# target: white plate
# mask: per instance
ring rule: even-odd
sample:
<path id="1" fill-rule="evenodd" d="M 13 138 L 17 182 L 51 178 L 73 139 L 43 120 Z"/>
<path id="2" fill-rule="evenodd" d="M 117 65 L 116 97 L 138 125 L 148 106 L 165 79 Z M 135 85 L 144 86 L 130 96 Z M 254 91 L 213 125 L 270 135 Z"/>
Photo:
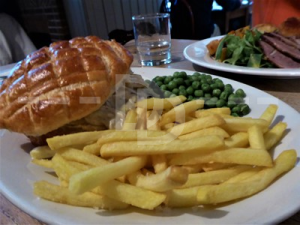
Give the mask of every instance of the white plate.
<path id="1" fill-rule="evenodd" d="M 1 175 L 0 188 L 1 192 L 17 206 L 34 217 L 47 223 L 64 225 L 69 224 L 167 224 L 261 224 L 269 223 L 273 224 L 283 220 L 299 210 L 300 208 L 300 169 L 299 165 L 275 182 L 265 190 L 251 197 L 230 205 L 223 206 L 216 209 L 191 208 L 183 209 L 175 209 L 163 211 L 145 211 L 132 208 L 127 210 L 113 211 L 108 211 L 86 208 L 69 206 L 48 201 L 35 197 L 32 192 L 34 182 L 40 180 L 45 180 L 56 183 L 56 178 L 48 172 L 52 170 L 42 168 L 30 163 L 29 151 L 33 147 L 28 143 L 28 139 L 22 135 L 10 132 L 0 129 L 1 157 L 0 161 Z M 228 79 L 220 78 L 226 83 L 231 83 L 234 88 L 240 87 L 244 89 L 247 94 L 247 100 L 252 110 L 250 116 L 257 117 L 264 111 L 268 104 L 273 103 L 278 104 L 279 108 L 276 120 L 282 120 L 288 123 L 288 132 L 282 143 L 274 150 L 274 158 L 285 149 L 294 148 L 298 148 L 298 155 L 300 155 L 300 142 L 299 138 L 300 126 L 300 120 L 299 113 L 283 102 L 261 91 L 240 83 Z M 150 79 L 158 75 L 170 75 L 179 70 L 172 69 L 150 68 L 132 68 L 133 72 L 143 75 L 146 78 Z M 188 71 L 189 75 L 194 72 Z"/>
<path id="2" fill-rule="evenodd" d="M 183 52 L 186 59 L 198 65 L 211 69 L 234 73 L 243 74 L 262 76 L 277 78 L 300 78 L 300 69 L 291 69 L 269 68 L 254 68 L 239 66 L 232 65 L 219 62 L 215 61 L 214 59 L 210 57 L 207 50 L 206 45 L 213 40 L 222 38 L 224 36 L 218 36 L 220 37 L 215 37 L 199 41 L 192 44 L 186 47 Z"/>

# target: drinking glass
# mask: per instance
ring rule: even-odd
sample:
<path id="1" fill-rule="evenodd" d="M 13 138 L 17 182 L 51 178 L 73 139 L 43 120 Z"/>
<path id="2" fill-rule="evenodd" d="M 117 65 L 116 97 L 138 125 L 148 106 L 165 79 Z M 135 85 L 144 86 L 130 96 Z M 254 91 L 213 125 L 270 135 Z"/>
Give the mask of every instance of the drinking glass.
<path id="1" fill-rule="evenodd" d="M 162 64 L 166 64 L 171 62 L 171 46 L 170 23 L 170 15 L 167 13 L 154 13 L 156 14 L 137 15 L 132 17 L 134 34 L 135 38 L 135 42 L 140 63 L 144 66 L 157 66 Z"/>

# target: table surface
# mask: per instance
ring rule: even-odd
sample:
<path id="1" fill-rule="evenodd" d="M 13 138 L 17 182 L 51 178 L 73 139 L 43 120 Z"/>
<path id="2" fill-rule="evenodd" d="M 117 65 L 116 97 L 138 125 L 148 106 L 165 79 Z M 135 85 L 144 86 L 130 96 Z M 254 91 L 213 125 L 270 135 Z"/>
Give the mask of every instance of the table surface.
<path id="1" fill-rule="evenodd" d="M 183 55 L 183 51 L 186 46 L 195 42 L 191 40 L 172 40 L 172 56 L 173 62 L 169 64 L 160 66 L 162 68 L 184 69 L 208 73 L 232 79 L 249 85 L 264 91 L 282 100 L 300 112 L 300 79 L 274 79 L 259 77 L 257 76 L 241 75 L 223 72 L 207 69 L 192 63 L 186 60 Z M 1 194 L 0 195 L 0 224 L 23 224 L 38 225 L 45 224 L 41 221 L 39 221 L 27 214 L 14 205 Z M 300 224 L 300 211 L 294 215 L 281 223 L 279 224 Z M 134 42 L 129 42 L 126 46 L 129 50 L 135 53 Z M 135 55 L 135 59 L 132 66 L 137 67 L 141 67 L 137 60 L 137 56 Z M 0 74 L 2 70 L 0 66 Z"/>

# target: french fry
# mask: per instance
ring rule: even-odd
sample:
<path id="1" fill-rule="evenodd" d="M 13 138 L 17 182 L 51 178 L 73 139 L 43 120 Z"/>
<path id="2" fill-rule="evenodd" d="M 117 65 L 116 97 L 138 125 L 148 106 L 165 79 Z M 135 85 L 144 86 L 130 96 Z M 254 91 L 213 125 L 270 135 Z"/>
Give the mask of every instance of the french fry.
<path id="1" fill-rule="evenodd" d="M 167 164 L 167 160 L 165 155 L 161 154 L 159 155 L 153 155 L 151 156 L 152 164 L 152 165 L 154 169 L 155 173 L 158 173 L 163 171 L 167 169 L 168 165 Z"/>
<path id="2" fill-rule="evenodd" d="M 229 134 L 223 129 L 217 126 L 212 127 L 206 128 L 199 130 L 183 135 L 179 136 L 178 139 L 182 140 L 186 140 L 199 137 L 201 136 L 216 135 L 217 135 L 224 138 L 228 138 L 229 136 Z"/>
<path id="3" fill-rule="evenodd" d="M 96 193 L 87 192 L 81 195 L 77 195 L 72 193 L 66 188 L 60 186 L 54 185 L 48 182 L 44 181 L 39 181 L 34 184 L 34 194 L 42 198 L 52 201 L 65 204 L 76 206 L 89 207 L 105 209 L 111 210 L 114 209 L 124 209 L 128 207 L 128 204 L 112 199 L 108 197 L 95 194 Z"/>
<path id="4" fill-rule="evenodd" d="M 139 108 L 149 109 L 156 110 L 168 110 L 175 107 L 175 106 L 180 104 L 186 101 L 186 97 L 181 95 L 182 96 L 178 96 L 169 98 L 160 99 L 162 98 L 152 98 L 144 99 L 140 101 L 137 102 L 136 105 Z"/>
<path id="5" fill-rule="evenodd" d="M 172 167 L 169 167 L 165 170 L 161 172 L 154 175 L 146 176 L 142 175 L 140 172 L 136 172 L 128 176 L 128 179 L 130 183 L 138 187 L 157 192 L 165 192 L 181 186 L 187 181 L 188 177 L 188 171 L 185 169 L 180 167 L 174 166 L 170 166 Z"/>
<path id="6" fill-rule="evenodd" d="M 287 127 L 287 124 L 283 122 L 279 122 L 271 129 L 264 134 L 264 140 L 266 149 L 269 150 L 273 148 L 282 138 L 284 134 Z"/>
<path id="7" fill-rule="evenodd" d="M 97 142 L 99 149 L 105 144 L 110 143 L 122 141 L 150 141 L 154 141 L 158 140 L 163 141 L 171 141 L 177 138 L 173 135 L 165 131 L 155 130 L 157 131 L 141 130 L 133 130 L 131 131 L 115 131 L 111 133 L 100 138 Z"/>
<path id="8" fill-rule="evenodd" d="M 166 198 L 166 194 L 162 193 L 159 193 L 151 191 L 128 184 L 119 182 L 114 180 L 107 182 L 93 189 L 93 192 L 99 194 L 104 195 L 116 200 L 135 206 L 144 209 L 152 210 L 158 206 L 163 202 L 164 202 Z"/>
<path id="9" fill-rule="evenodd" d="M 160 130 L 160 127 L 158 123 L 160 118 L 160 116 L 158 112 L 154 110 L 152 111 L 147 111 L 147 123 L 146 121 L 147 126 L 147 130 Z"/>
<path id="10" fill-rule="evenodd" d="M 262 166 L 270 167 L 273 166 L 272 159 L 270 155 L 267 151 L 263 151 L 255 149 L 243 148 L 231 148 L 233 149 L 228 149 L 220 151 L 216 151 L 208 154 L 190 153 L 181 154 L 177 154 L 170 160 L 169 165 L 191 165 L 201 163 L 217 162 L 220 163 L 229 163 L 245 165 Z"/>
<path id="11" fill-rule="evenodd" d="M 133 157 L 126 158 L 117 162 L 98 167 L 93 168 L 76 174 L 70 177 L 69 184 L 69 190 L 76 194 L 81 194 L 87 191 L 89 191 L 98 186 L 104 183 L 114 179 L 134 172 L 140 169 L 145 165 L 146 161 L 146 157 L 137 157 L 133 156 Z"/>
<path id="12" fill-rule="evenodd" d="M 30 155 L 32 159 L 47 159 L 53 157 L 55 153 L 56 152 L 52 150 L 48 147 L 50 146 L 40 146 L 36 147 L 30 151 Z"/>
<path id="13" fill-rule="evenodd" d="M 186 115 L 188 115 L 198 109 L 204 107 L 204 101 L 202 100 L 193 100 L 179 105 L 175 107 L 169 111 L 165 113 L 161 116 L 160 125 L 161 126 L 163 126 L 169 123 L 172 123 L 177 120 L 182 120 L 183 117 L 184 119 Z"/>
<path id="14" fill-rule="evenodd" d="M 213 114 L 224 115 L 230 115 L 231 113 L 231 109 L 229 108 L 210 108 L 212 109 L 199 110 L 195 111 L 195 114 L 194 112 L 196 118 L 198 118 L 208 116 Z"/>
<path id="15" fill-rule="evenodd" d="M 66 159 L 72 161 L 74 161 L 89 165 L 94 166 L 101 166 L 111 163 L 106 160 L 97 156 L 77 149 L 71 148 L 63 148 L 59 150 L 58 153 Z"/>
<path id="16" fill-rule="evenodd" d="M 57 176 L 62 180 L 69 182 L 70 177 L 82 171 L 78 168 L 71 164 L 59 154 L 55 154 L 55 155 L 52 160 L 53 166 L 53 168 Z"/>
<path id="17" fill-rule="evenodd" d="M 274 179 L 284 173 L 292 169 L 295 164 L 297 159 L 297 155 L 295 150 L 286 150 L 279 155 L 275 161 L 274 167 L 270 168 L 266 168 L 245 179 L 240 182 L 230 183 L 224 183 L 217 185 L 212 185 L 201 187 L 199 187 L 197 196 L 198 204 L 216 204 L 230 201 L 250 196 L 259 192 L 269 186 Z"/>
<path id="18" fill-rule="evenodd" d="M 197 186 L 198 187 L 194 187 L 179 189 L 174 189 L 168 192 L 167 197 L 164 203 L 166 204 L 166 206 L 174 208 L 181 207 L 191 207 L 199 205 L 198 203 L 197 196 L 199 187 Z"/>
<path id="19" fill-rule="evenodd" d="M 248 146 L 249 144 L 249 136 L 247 132 L 238 132 L 229 137 L 230 138 L 225 139 L 225 146 L 228 148 L 243 148 Z"/>
<path id="20" fill-rule="evenodd" d="M 230 133 L 243 132 L 247 132 L 250 127 L 255 126 L 255 125 L 260 127 L 264 134 L 268 129 L 268 123 L 266 120 L 262 119 L 246 118 L 237 117 L 234 117 L 230 118 L 224 118 L 224 119 L 226 123 L 221 126 L 224 130 Z"/>
<path id="21" fill-rule="evenodd" d="M 206 172 L 217 170 L 223 169 L 227 169 L 233 167 L 234 165 L 235 164 L 226 163 L 222 163 L 210 162 L 212 163 L 198 164 L 202 166 L 202 170 Z"/>
<path id="22" fill-rule="evenodd" d="M 265 143 L 263 133 L 260 127 L 256 126 L 253 126 L 248 129 L 249 141 L 250 148 L 257 149 L 266 150 L 265 145 Z"/>
<path id="23" fill-rule="evenodd" d="M 202 171 L 203 171 L 202 166 L 202 165 L 200 164 L 196 165 L 186 165 L 181 167 L 187 170 L 189 174 L 198 173 Z"/>
<path id="24" fill-rule="evenodd" d="M 186 134 L 199 130 L 215 126 L 219 126 L 225 123 L 224 119 L 219 116 L 215 115 L 211 115 L 206 117 L 200 118 L 181 124 L 169 129 L 168 131 L 176 136 L 178 136 Z"/>
<path id="25" fill-rule="evenodd" d="M 188 175 L 188 178 L 186 183 L 180 187 L 178 188 L 187 188 L 197 186 L 212 184 L 216 184 L 221 183 L 238 174 L 242 172 L 251 168 L 250 166 L 237 166 L 229 168 L 217 170 L 206 172 L 191 174 Z"/>
<path id="26" fill-rule="evenodd" d="M 205 153 L 213 151 L 220 148 L 224 146 L 224 140 L 218 136 L 204 136 L 196 139 L 186 140 L 161 141 L 133 141 L 108 143 L 103 145 L 100 151 L 103 157 L 120 156 L 143 155 L 155 155 L 159 154 L 182 153 L 187 153 L 191 151 L 201 152 Z"/>
<path id="27" fill-rule="evenodd" d="M 147 126 L 146 125 L 147 118 L 146 117 L 147 109 L 141 108 L 137 108 L 136 111 L 137 115 L 136 130 L 146 130 Z"/>
<path id="28" fill-rule="evenodd" d="M 268 122 L 268 126 L 270 126 L 275 116 L 278 109 L 278 106 L 273 104 L 270 104 L 263 113 L 260 117 L 260 119 L 263 119 L 267 121 Z"/>
<path id="29" fill-rule="evenodd" d="M 95 155 L 99 155 L 100 153 L 100 146 L 96 143 L 91 143 L 93 144 L 86 145 L 83 149 L 84 152 L 87 152 Z"/>
<path id="30" fill-rule="evenodd" d="M 53 164 L 51 160 L 43 159 L 32 159 L 32 160 L 31 162 L 37 165 L 47 168 L 53 168 Z"/>
<path id="31" fill-rule="evenodd" d="M 78 133 L 52 137 L 47 139 L 48 146 L 53 150 L 57 150 L 62 148 L 65 147 L 72 147 L 80 145 L 87 145 L 96 142 L 101 136 L 109 133 L 113 131 L 111 130 L 105 130 L 101 131 L 83 132 Z"/>
<path id="32" fill-rule="evenodd" d="M 135 110 L 133 109 L 131 109 L 131 111 L 130 109 L 126 115 L 125 120 L 122 127 L 122 130 L 135 130 L 137 121 L 137 114 Z"/>
<path id="33" fill-rule="evenodd" d="M 168 123 L 168 124 L 161 126 L 161 130 L 167 130 L 179 124 L 173 123 Z"/>

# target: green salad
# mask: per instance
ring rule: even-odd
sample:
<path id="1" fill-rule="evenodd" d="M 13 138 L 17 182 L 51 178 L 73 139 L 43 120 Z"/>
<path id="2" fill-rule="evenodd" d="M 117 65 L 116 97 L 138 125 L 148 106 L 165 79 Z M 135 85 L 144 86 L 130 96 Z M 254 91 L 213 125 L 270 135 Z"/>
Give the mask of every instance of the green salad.
<path id="1" fill-rule="evenodd" d="M 264 56 L 263 51 L 259 45 L 259 41 L 262 35 L 262 33 L 256 30 L 249 30 L 251 29 L 245 31 L 244 35 L 241 37 L 237 35 L 231 34 L 227 34 L 220 42 L 217 48 L 215 55 L 215 59 L 222 62 L 234 65 L 251 67 L 256 68 L 270 68 L 274 67 L 272 63 Z"/>

